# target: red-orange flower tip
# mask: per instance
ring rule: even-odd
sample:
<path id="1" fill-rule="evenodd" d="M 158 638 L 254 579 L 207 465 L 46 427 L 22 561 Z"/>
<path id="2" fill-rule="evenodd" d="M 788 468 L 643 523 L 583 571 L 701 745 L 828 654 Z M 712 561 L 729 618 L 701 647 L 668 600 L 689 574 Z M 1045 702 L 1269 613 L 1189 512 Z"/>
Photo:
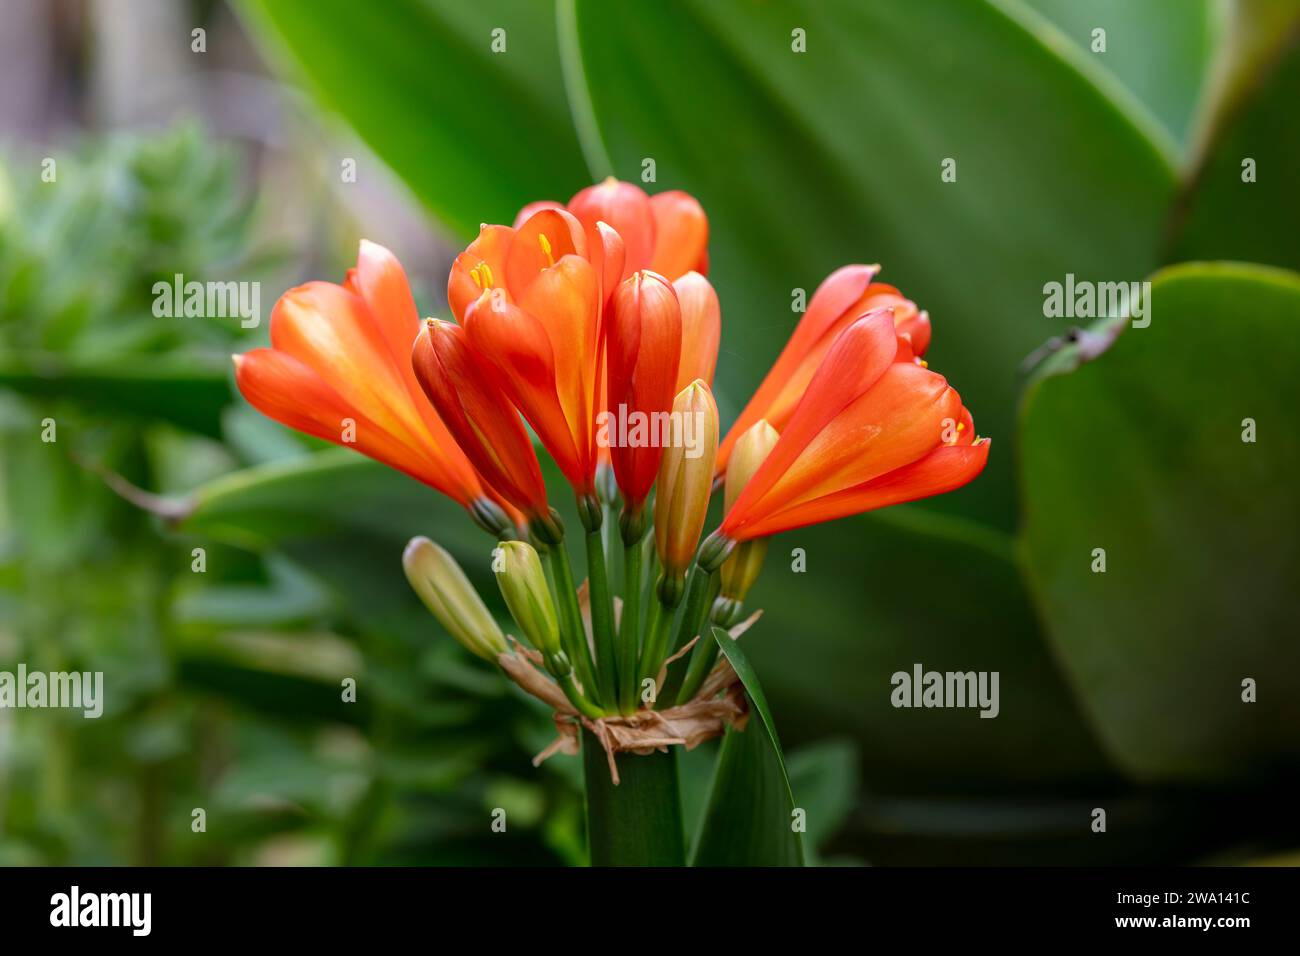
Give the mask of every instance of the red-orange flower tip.
<path id="1" fill-rule="evenodd" d="M 987 460 L 989 441 L 963 440 L 973 433 L 973 423 L 958 394 L 943 377 L 911 362 L 894 362 L 900 344 L 889 312 L 878 310 L 852 323 L 834 342 L 776 444 L 725 516 L 720 533 L 731 540 L 742 541 L 953 490 L 976 478 Z"/>

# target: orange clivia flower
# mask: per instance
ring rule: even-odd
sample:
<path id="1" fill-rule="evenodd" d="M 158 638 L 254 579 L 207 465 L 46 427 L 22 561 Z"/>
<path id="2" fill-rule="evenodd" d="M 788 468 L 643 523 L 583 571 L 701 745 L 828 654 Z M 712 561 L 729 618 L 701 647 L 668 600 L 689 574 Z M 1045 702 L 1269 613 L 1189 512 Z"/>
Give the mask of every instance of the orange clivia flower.
<path id="1" fill-rule="evenodd" d="M 644 271 L 633 274 L 621 284 L 614 296 L 607 330 L 608 380 L 608 411 L 601 411 L 601 444 L 609 448 L 614 471 L 625 502 L 625 511 L 631 515 L 638 514 L 656 479 L 664 444 L 657 439 L 656 422 L 667 421 L 676 395 L 683 336 L 683 321 L 674 287 L 660 274 Z"/>
<path id="2" fill-rule="evenodd" d="M 852 265 L 840 268 L 825 279 L 815 292 L 804 315 L 775 363 L 723 440 L 718 457 L 718 471 L 723 473 L 737 439 L 760 419 L 765 419 L 779 431 L 783 430 L 823 358 L 839 334 L 854 320 L 875 309 L 891 309 L 899 344 L 896 361 L 917 362 L 925 352 L 930 342 L 930 324 L 928 314 L 920 310 L 893 286 L 873 281 L 880 268 L 874 265 Z"/>
<path id="3" fill-rule="evenodd" d="M 301 432 L 356 450 L 405 473 L 461 503 L 480 521 L 505 519 L 469 461 L 423 395 L 411 365 L 411 348 L 419 330 L 418 315 L 405 273 L 394 255 L 382 246 L 362 240 L 356 267 L 348 272 L 342 285 L 317 280 L 287 291 L 274 306 L 270 321 L 271 346 L 234 357 L 237 387 L 246 399 L 263 414 Z"/>
<path id="4" fill-rule="evenodd" d="M 971 416 L 944 378 L 912 361 L 896 361 L 901 344 L 892 313 L 878 309 L 854 321 L 834 341 L 781 432 L 781 437 L 727 512 L 719 532 L 724 539 L 743 541 L 953 490 L 976 478 L 986 463 L 990 441 L 975 438 Z"/>
<path id="5" fill-rule="evenodd" d="M 461 448 L 485 480 L 531 522 L 548 520 L 550 511 L 540 465 L 530 439 L 517 412 L 469 346 L 465 330 L 451 322 L 428 319 L 416 340 L 410 360 L 422 389 Z"/>
<path id="6" fill-rule="evenodd" d="M 621 236 L 625 249 L 625 260 L 621 277 L 647 269 L 674 280 L 691 271 L 707 274 L 708 220 L 699 202 L 687 193 L 677 190 L 648 195 L 639 186 L 610 177 L 575 194 L 566 207 L 551 201 L 536 202 L 524 207 L 516 221 L 517 226 L 542 209 L 566 209 L 580 220 L 587 233 L 589 243 L 594 242 L 599 223 L 605 223 Z"/>

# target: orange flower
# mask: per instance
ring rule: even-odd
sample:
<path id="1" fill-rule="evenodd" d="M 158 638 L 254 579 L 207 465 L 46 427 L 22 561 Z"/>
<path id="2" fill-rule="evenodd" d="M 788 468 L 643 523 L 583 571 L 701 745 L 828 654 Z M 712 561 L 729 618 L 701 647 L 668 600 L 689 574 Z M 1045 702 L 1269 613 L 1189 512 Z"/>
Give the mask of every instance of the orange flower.
<path id="1" fill-rule="evenodd" d="M 601 183 L 582 189 L 569 202 L 566 209 L 580 220 L 586 231 L 589 243 L 594 243 L 598 223 L 605 223 L 619 234 L 625 246 L 626 256 L 621 275 L 623 279 L 635 272 L 649 269 L 673 281 L 691 270 L 707 275 L 708 220 L 698 201 L 684 191 L 668 191 L 649 196 L 638 186 L 609 177 Z M 523 209 L 516 221 L 517 226 L 540 210 L 565 208 L 554 202 L 545 201 L 530 204 Z"/>
<path id="2" fill-rule="evenodd" d="M 892 309 L 895 328 L 899 339 L 896 361 L 915 362 L 925 353 L 930 340 L 930 325 L 928 315 L 902 296 L 895 287 L 873 281 L 879 266 L 852 265 L 841 268 L 827 277 L 815 292 L 806 312 L 772 368 L 724 439 L 718 455 L 718 471 L 723 473 L 735 443 L 757 420 L 764 419 L 781 432 L 831 345 L 848 325 L 866 313 L 879 308 Z"/>
<path id="3" fill-rule="evenodd" d="M 615 474 L 624 497 L 626 514 L 637 515 L 655 481 L 663 448 L 655 421 L 666 421 L 677 392 L 678 367 L 682 349 L 683 321 L 674 289 L 663 276 L 643 271 L 635 273 L 622 283 L 612 299 L 612 313 L 608 328 L 608 411 L 601 413 L 603 445 L 609 448 Z"/>
<path id="4" fill-rule="evenodd" d="M 540 466 L 534 448 L 517 412 L 501 390 L 493 384 L 468 343 L 464 329 L 453 323 L 429 319 L 417 338 L 412 355 L 414 371 L 423 391 L 478 472 L 511 504 L 520 510 L 531 522 L 548 520 L 550 512 Z"/>
<path id="5" fill-rule="evenodd" d="M 362 240 L 356 268 L 349 271 L 342 286 L 317 280 L 287 291 L 274 306 L 270 322 L 271 346 L 234 357 L 237 384 L 244 397 L 263 414 L 292 428 L 334 443 L 352 447 L 433 487 L 475 512 L 481 524 L 486 516 L 506 517 L 492 501 L 475 471 L 421 391 L 410 362 L 411 349 L 420 328 L 416 309 L 403 268 L 390 251 L 376 244 Z"/>
<path id="6" fill-rule="evenodd" d="M 678 369 L 676 391 L 680 391 L 696 379 L 702 380 L 711 387 L 717 361 L 721 329 L 720 305 L 717 294 L 706 278 L 697 272 L 691 271 L 673 281 L 673 286 L 680 307 L 682 331 L 681 338 L 681 355 Z"/>
<path id="7" fill-rule="evenodd" d="M 878 309 L 854 321 L 831 345 L 777 442 L 729 510 L 719 531 L 722 538 L 743 541 L 953 490 L 976 478 L 987 460 L 989 440 L 974 438 L 973 422 L 956 391 L 942 377 L 913 362 L 897 362 L 900 341 L 892 314 Z"/>

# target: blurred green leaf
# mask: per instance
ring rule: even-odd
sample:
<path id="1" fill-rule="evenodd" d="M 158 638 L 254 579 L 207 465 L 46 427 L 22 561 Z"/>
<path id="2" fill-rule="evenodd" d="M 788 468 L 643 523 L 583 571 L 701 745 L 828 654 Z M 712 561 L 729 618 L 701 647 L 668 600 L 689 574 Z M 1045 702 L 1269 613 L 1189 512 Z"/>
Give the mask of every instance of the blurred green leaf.
<path id="1" fill-rule="evenodd" d="M 1300 154 L 1300 126 L 1295 119 L 1300 96 L 1300 36 L 1296 37 L 1279 63 L 1264 64 L 1264 73 L 1254 78 L 1253 91 L 1224 116 L 1190 180 L 1173 217 L 1174 240 L 1168 260 L 1233 259 L 1300 269 L 1300 175 L 1297 158 Z M 1249 160 L 1252 181 L 1244 181 Z"/>
<path id="2" fill-rule="evenodd" d="M 1059 28 L 1062 34 L 1141 102 L 1180 144 L 1186 143 L 1219 35 L 1218 5 L 1211 0 L 1090 0 L 1086 4 L 1071 0 L 1023 0 Z M 1105 50 L 1094 51 L 1094 29 L 1105 30 Z M 1053 41 L 1041 30 L 1036 30 L 1049 43 Z"/>
<path id="3" fill-rule="evenodd" d="M 1030 600 L 1016 568 L 1010 538 L 971 523 L 905 506 L 785 534 L 773 540 L 762 577 L 752 592 L 752 605 L 764 615 L 744 638 L 747 654 L 764 676 L 765 688 L 788 744 L 851 732 L 861 748 L 864 776 L 874 790 L 890 793 L 917 793 L 992 788 L 1074 785 L 1107 774 L 1107 766 L 1042 637 Z M 896 708 L 891 704 L 892 675 L 920 663 L 925 670 L 999 672 L 1000 711 L 996 719 L 981 719 L 974 708 Z"/>
<path id="4" fill-rule="evenodd" d="M 745 730 L 728 729 L 721 745 L 712 788 L 692 858 L 692 866 L 803 866 L 804 860 L 802 829 L 795 829 L 795 811 L 800 808 L 792 793 L 777 732 L 756 674 L 735 640 L 721 628 L 713 627 L 712 636 L 740 679 L 752 707 Z"/>
<path id="5" fill-rule="evenodd" d="M 1060 660 L 1110 752 L 1129 773 L 1144 780 L 1217 780 L 1272 766 L 1293 766 L 1300 753 L 1300 671 L 1295 666 L 1295 636 L 1300 633 L 1300 549 L 1295 538 L 1300 519 L 1294 467 L 1300 456 L 1294 413 L 1300 406 L 1300 275 L 1253 266 L 1191 264 L 1161 272 L 1153 279 L 1148 328 L 1127 328 L 1101 357 L 1081 365 L 1078 347 L 1061 354 L 1027 394 L 1022 416 L 1022 466 L 1026 513 L 1021 545 L 1026 568 Z M 1242 681 L 1258 681 L 1258 703 L 1243 703 Z M 1092 573 L 1098 549 L 1105 549 L 1106 573 Z M 1255 442 L 1243 440 L 1249 419 L 1258 430 Z"/>
<path id="6" fill-rule="evenodd" d="M 104 361 L 66 358 L 49 352 L 12 352 L 0 358 L 0 387 L 37 398 L 69 398 L 83 404 L 88 410 L 139 419 L 167 421 L 204 435 L 220 437 L 221 412 L 232 400 L 228 359 L 177 354 L 128 356 Z"/>
<path id="7" fill-rule="evenodd" d="M 929 360 L 961 391 L 982 434 L 1006 439 L 1013 433 L 1017 365 L 1058 326 L 1043 317 L 1043 285 L 1071 273 L 1089 281 L 1137 279 L 1151 270 L 1174 179 L 1171 157 L 1157 145 L 1159 129 L 1108 98 L 1100 70 L 1071 46 L 1048 47 L 1002 2 L 919 0 L 905 4 L 802 0 L 777 5 L 738 0 L 687 0 L 670 6 L 562 0 L 560 22 L 572 92 L 582 70 L 588 95 L 574 102 L 579 120 L 598 129 L 588 160 L 627 179 L 640 180 L 644 158 L 656 161 L 657 189 L 685 188 L 698 196 L 711 217 L 711 271 L 723 304 L 723 349 L 718 372 L 723 407 L 735 410 L 761 378 L 793 329 L 792 289 L 812 290 L 830 271 L 847 262 L 881 262 L 883 280 L 897 285 L 933 315 L 935 337 Z M 924 506 L 976 515 L 1009 528 L 1014 518 L 1011 457 L 995 450 L 983 479 Z M 941 165 L 947 157 L 957 161 L 957 181 L 943 182 Z M 807 53 L 791 52 L 794 28 L 806 30 Z"/>
<path id="8" fill-rule="evenodd" d="M 852 740 L 830 739 L 800 748 L 789 755 L 786 762 L 792 790 L 806 815 L 805 851 L 811 865 L 817 862 L 821 848 L 847 820 L 855 805 L 858 791 L 859 762 L 856 746 Z"/>
<path id="9" fill-rule="evenodd" d="M 379 8 L 342 0 L 319 0 L 310 4 L 244 0 L 239 5 L 253 27 L 291 57 L 298 71 L 323 104 L 338 112 L 444 223 L 463 236 L 473 235 L 482 221 L 510 223 L 524 203 L 545 198 L 564 200 L 587 183 L 583 162 L 565 103 L 556 46 L 553 9 L 549 3 L 521 0 L 479 4 L 442 0 L 391 0 Z M 504 31 L 505 52 L 492 52 L 497 29 Z"/>

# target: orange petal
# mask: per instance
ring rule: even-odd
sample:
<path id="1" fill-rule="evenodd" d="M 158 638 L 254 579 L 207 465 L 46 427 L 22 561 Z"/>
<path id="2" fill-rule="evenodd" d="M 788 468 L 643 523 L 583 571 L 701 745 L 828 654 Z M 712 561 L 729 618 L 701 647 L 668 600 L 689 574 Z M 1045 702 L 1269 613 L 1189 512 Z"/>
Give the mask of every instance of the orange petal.
<path id="1" fill-rule="evenodd" d="M 707 273 L 708 220 L 698 200 L 685 192 L 673 189 L 650 197 L 649 203 L 654 222 L 655 238 L 650 267 L 673 281 L 691 270 Z"/>
<path id="2" fill-rule="evenodd" d="M 615 473 L 629 510 L 636 511 L 648 495 L 658 471 L 664 445 L 653 433 L 656 416 L 671 412 L 677 392 L 678 365 L 681 351 L 682 323 L 676 294 L 665 278 L 652 272 L 637 272 L 621 284 L 612 301 L 612 316 L 608 334 L 608 396 L 613 426 L 625 422 L 635 424 L 638 418 L 644 423 L 643 441 L 631 442 L 615 427 L 608 443 Z"/>
<path id="3" fill-rule="evenodd" d="M 760 502 L 828 423 L 875 384 L 894 361 L 897 349 L 897 338 L 889 312 L 879 311 L 858 319 L 835 340 L 782 433 L 780 440 L 748 483 L 724 521 L 722 529 L 725 533 L 749 521 L 752 513 L 761 510 Z"/>
<path id="4" fill-rule="evenodd" d="M 945 428 L 952 429 L 961 409 L 960 398 L 943 377 L 913 364 L 894 363 L 882 374 L 877 382 L 825 425 L 756 507 L 767 514 L 855 486 L 922 458 L 940 444 Z"/>
<path id="5" fill-rule="evenodd" d="M 649 199 L 643 190 L 633 184 L 611 178 L 582 190 L 569 201 L 568 209 L 581 220 L 590 238 L 595 236 L 596 223 L 603 221 L 619 233 L 626 247 L 623 278 L 640 269 L 649 268 L 654 249 L 654 219 Z"/>
<path id="6" fill-rule="evenodd" d="M 533 427 L 542 442 L 570 482 L 580 492 L 590 491 L 591 477 L 587 472 L 586 462 L 575 445 L 572 432 L 556 389 L 556 361 L 547 329 L 538 318 L 509 302 L 500 289 L 483 295 L 467 309 L 465 327 L 471 346 L 497 374 L 499 385 Z"/>
<path id="7" fill-rule="evenodd" d="M 549 514 L 546 493 L 536 453 L 517 412 L 500 389 L 494 385 L 470 347 L 463 327 L 430 319 L 415 342 L 411 362 L 422 389 L 472 463 L 490 485 L 528 517 Z"/>
<path id="8" fill-rule="evenodd" d="M 454 260 L 449 277 L 447 295 L 449 306 L 458 321 L 463 322 L 465 311 L 485 289 L 506 284 L 506 260 L 515 236 L 515 229 L 498 225 L 483 225 L 475 240 Z M 486 273 L 482 268 L 486 264 Z"/>
<path id="9" fill-rule="evenodd" d="M 725 437 L 719 451 L 717 465 L 719 472 L 723 472 L 736 439 L 760 419 L 766 419 L 780 431 L 805 391 L 825 351 L 833 340 L 832 329 L 863 313 L 850 311 L 859 302 L 879 270 L 877 265 L 850 265 L 838 269 L 825 279 L 815 292 L 804 315 L 773 366 Z"/>
<path id="10" fill-rule="evenodd" d="M 430 486 L 464 505 L 482 494 L 481 486 L 466 462 L 463 469 L 450 468 L 429 456 L 425 449 L 407 444 L 354 408 L 309 366 L 291 355 L 274 349 L 256 349 L 235 358 L 236 384 L 245 399 L 267 417 L 294 429 L 341 446 L 353 448 Z M 356 441 L 345 441 L 345 432 L 354 432 Z"/>
<path id="11" fill-rule="evenodd" d="M 576 255 L 585 259 L 588 251 L 586 236 L 581 222 L 563 208 L 545 208 L 534 214 L 516 230 L 505 264 L 505 283 L 513 299 L 520 301 L 528 289 L 541 273 L 568 255 Z"/>
<path id="12" fill-rule="evenodd" d="M 681 351 L 676 390 L 679 391 L 698 378 L 711 386 L 717 361 L 721 327 L 720 306 L 717 294 L 707 279 L 697 272 L 688 272 L 673 282 L 680 308 L 682 329 Z"/>
<path id="13" fill-rule="evenodd" d="M 766 537 L 777 533 L 944 493 L 960 488 L 978 476 L 985 466 L 991 442 L 986 438 L 974 444 L 941 446 L 919 460 L 853 488 L 799 504 L 758 519 L 733 535 L 738 540 Z"/>
<path id="14" fill-rule="evenodd" d="M 555 390 L 560 398 L 575 446 L 585 456 L 594 455 L 594 435 L 595 380 L 600 312 L 595 269 L 587 260 L 573 254 L 562 257 L 555 265 L 542 270 L 519 301 L 520 307 L 539 321 L 547 332 L 555 365 Z"/>
<path id="15" fill-rule="evenodd" d="M 538 212 L 548 209 L 564 209 L 564 204 L 551 200 L 539 200 L 527 204 L 521 208 L 514 221 L 513 226 L 516 229 Z"/>

